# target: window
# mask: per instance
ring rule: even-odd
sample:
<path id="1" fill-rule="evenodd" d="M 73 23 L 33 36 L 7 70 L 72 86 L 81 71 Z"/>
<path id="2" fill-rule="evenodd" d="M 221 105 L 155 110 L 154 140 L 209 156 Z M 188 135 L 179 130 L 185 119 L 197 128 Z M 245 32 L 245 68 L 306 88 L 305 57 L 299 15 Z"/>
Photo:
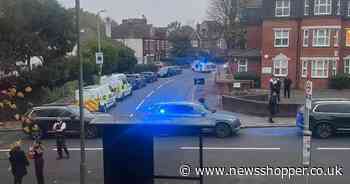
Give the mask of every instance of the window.
<path id="1" fill-rule="evenodd" d="M 330 15 L 331 13 L 331 0 L 315 0 L 314 3 L 315 3 L 314 6 L 314 14 L 317 15 Z"/>
<path id="2" fill-rule="evenodd" d="M 334 47 L 338 47 L 339 45 L 339 30 L 337 30 L 335 31 L 334 40 Z"/>
<path id="3" fill-rule="evenodd" d="M 309 30 L 304 30 L 303 35 L 303 47 L 308 47 L 309 43 Z"/>
<path id="4" fill-rule="evenodd" d="M 248 63 L 247 59 L 241 59 L 243 60 L 239 60 L 238 63 L 238 72 L 247 72 L 248 70 Z"/>
<path id="5" fill-rule="evenodd" d="M 350 47 L 350 29 L 346 29 L 346 44 L 345 42 L 346 46 L 346 47 Z"/>
<path id="6" fill-rule="evenodd" d="M 341 4 L 340 0 L 336 0 L 336 15 L 340 15 L 340 7 L 341 9 L 340 4 L 341 6 L 340 2 Z"/>
<path id="7" fill-rule="evenodd" d="M 305 0 L 304 3 L 304 14 L 305 16 L 309 15 L 310 9 L 310 0 Z"/>
<path id="8" fill-rule="evenodd" d="M 337 61 L 334 61 L 329 63 L 331 67 L 331 74 L 332 76 L 336 76 L 337 72 Z"/>
<path id="9" fill-rule="evenodd" d="M 287 30 L 275 30 L 274 35 L 275 33 L 275 37 L 274 46 L 277 47 L 288 47 L 289 45 L 289 31 Z"/>
<path id="10" fill-rule="evenodd" d="M 347 6 L 347 16 L 350 16 L 350 1 L 348 1 Z"/>
<path id="11" fill-rule="evenodd" d="M 308 61 L 304 60 L 302 62 L 302 74 L 301 74 L 303 78 L 306 78 L 308 73 Z"/>
<path id="12" fill-rule="evenodd" d="M 288 60 L 275 60 L 274 63 L 274 76 L 287 76 L 288 74 Z"/>
<path id="13" fill-rule="evenodd" d="M 290 15 L 290 0 L 276 0 L 275 15 L 277 17 L 285 17 Z"/>
<path id="14" fill-rule="evenodd" d="M 344 61 L 344 73 L 349 74 L 350 74 L 350 58 L 346 59 Z"/>
<path id="15" fill-rule="evenodd" d="M 328 78 L 328 60 L 313 60 L 312 63 L 312 72 L 311 74 L 313 78 Z"/>
<path id="16" fill-rule="evenodd" d="M 327 29 L 317 29 L 313 31 L 313 46 L 316 47 L 329 47 L 330 45 L 330 31 Z"/>
<path id="17" fill-rule="evenodd" d="M 336 103 L 338 104 L 324 104 L 318 105 L 318 106 L 315 110 L 316 112 L 331 113 L 350 113 L 350 105 L 348 104 L 342 104 Z"/>

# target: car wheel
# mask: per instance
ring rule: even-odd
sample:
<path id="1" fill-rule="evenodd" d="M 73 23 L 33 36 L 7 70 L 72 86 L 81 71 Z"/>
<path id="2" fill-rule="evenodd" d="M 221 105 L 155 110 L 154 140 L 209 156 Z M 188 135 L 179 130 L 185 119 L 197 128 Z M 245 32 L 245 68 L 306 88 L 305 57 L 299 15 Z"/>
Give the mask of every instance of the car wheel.
<path id="1" fill-rule="evenodd" d="M 323 139 L 328 138 L 333 135 L 334 130 L 332 126 L 330 124 L 326 123 L 322 123 L 318 125 L 317 126 L 315 129 L 316 136 Z"/>
<path id="2" fill-rule="evenodd" d="M 224 123 L 218 123 L 215 127 L 215 133 L 217 137 L 222 138 L 228 137 L 232 135 L 232 130 L 230 126 L 228 124 Z"/>
<path id="3" fill-rule="evenodd" d="M 98 131 L 97 127 L 93 126 L 88 126 L 86 129 L 86 133 L 85 137 L 89 139 L 96 138 L 98 137 Z"/>

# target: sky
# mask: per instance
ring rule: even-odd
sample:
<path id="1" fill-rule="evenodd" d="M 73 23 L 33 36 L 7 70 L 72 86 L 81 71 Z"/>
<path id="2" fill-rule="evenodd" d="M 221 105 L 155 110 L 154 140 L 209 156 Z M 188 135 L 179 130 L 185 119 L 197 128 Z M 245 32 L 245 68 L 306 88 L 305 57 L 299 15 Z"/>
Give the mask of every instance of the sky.
<path id="1" fill-rule="evenodd" d="M 177 20 L 184 24 L 193 26 L 197 23 L 202 21 L 206 19 L 207 15 L 206 13 L 208 8 L 209 0 L 80 0 L 81 6 L 83 9 L 94 13 L 102 9 L 106 9 L 108 11 L 102 16 L 108 16 L 110 17 L 119 23 L 121 23 L 122 19 L 129 18 L 141 18 L 142 15 L 145 15 L 149 23 L 158 26 L 167 26 L 169 23 Z M 57 0 L 66 7 L 74 7 L 75 0 Z"/>

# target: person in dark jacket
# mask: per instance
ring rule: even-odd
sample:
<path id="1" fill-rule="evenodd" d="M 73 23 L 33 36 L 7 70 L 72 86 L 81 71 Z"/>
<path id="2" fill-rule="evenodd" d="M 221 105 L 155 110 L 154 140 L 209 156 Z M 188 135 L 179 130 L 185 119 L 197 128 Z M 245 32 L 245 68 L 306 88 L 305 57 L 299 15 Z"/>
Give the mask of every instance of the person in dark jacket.
<path id="1" fill-rule="evenodd" d="M 278 77 L 276 80 L 277 82 L 276 83 L 275 90 L 277 94 L 277 97 L 279 103 L 280 101 L 280 97 L 282 84 L 280 79 Z"/>
<path id="2" fill-rule="evenodd" d="M 33 145 L 30 149 L 30 153 L 31 157 L 34 161 L 35 167 L 35 172 L 38 184 L 44 184 L 44 160 L 43 155 L 44 149 L 40 141 L 35 141 Z"/>
<path id="3" fill-rule="evenodd" d="M 269 121 L 270 123 L 274 123 L 273 119 L 274 115 L 278 112 L 278 99 L 277 92 L 274 91 L 270 97 L 269 104 L 269 108 L 270 114 Z"/>
<path id="4" fill-rule="evenodd" d="M 29 166 L 29 163 L 25 153 L 21 148 L 21 142 L 19 141 L 15 143 L 9 153 L 9 159 L 11 167 L 11 171 L 14 177 L 14 184 L 22 184 L 23 177 L 26 175 L 27 175 L 27 168 L 25 168 Z"/>
<path id="5" fill-rule="evenodd" d="M 286 77 L 284 80 L 284 97 L 286 98 L 290 98 L 290 89 L 292 84 L 292 80 L 290 78 Z"/>

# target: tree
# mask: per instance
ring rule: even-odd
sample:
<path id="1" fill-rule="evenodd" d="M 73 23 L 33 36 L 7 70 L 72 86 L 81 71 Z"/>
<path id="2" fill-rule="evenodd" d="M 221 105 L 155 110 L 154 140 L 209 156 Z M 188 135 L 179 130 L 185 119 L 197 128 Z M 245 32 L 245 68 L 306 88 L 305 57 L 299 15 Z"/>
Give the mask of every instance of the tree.
<path id="1" fill-rule="evenodd" d="M 220 23 L 223 27 L 224 37 L 226 42 L 229 49 L 236 48 L 244 48 L 246 40 L 246 31 L 245 27 L 241 22 L 240 18 L 241 11 L 245 5 L 249 0 L 210 0 L 210 3 L 208 11 L 208 15 L 209 19 L 214 20 Z"/>
<path id="2" fill-rule="evenodd" d="M 168 29 L 170 31 L 168 39 L 172 46 L 171 53 L 172 56 L 177 57 L 181 57 L 185 56 L 189 53 L 192 48 L 191 42 L 191 38 L 194 32 L 193 28 L 189 26 L 182 26 L 181 23 L 177 22 L 172 22 L 174 23 L 169 24 Z"/>
<path id="3" fill-rule="evenodd" d="M 34 56 L 42 56 L 44 64 L 45 64 L 55 58 L 65 56 L 67 52 L 71 51 L 76 42 L 74 26 L 74 17 L 55 0 L 18 0 L 14 1 L 10 0 L 0 0 L 2 6 L 0 20 L 0 61 L 7 66 L 15 66 L 15 62 L 19 61 L 23 61 L 30 65 L 30 59 Z"/>

